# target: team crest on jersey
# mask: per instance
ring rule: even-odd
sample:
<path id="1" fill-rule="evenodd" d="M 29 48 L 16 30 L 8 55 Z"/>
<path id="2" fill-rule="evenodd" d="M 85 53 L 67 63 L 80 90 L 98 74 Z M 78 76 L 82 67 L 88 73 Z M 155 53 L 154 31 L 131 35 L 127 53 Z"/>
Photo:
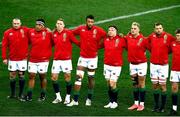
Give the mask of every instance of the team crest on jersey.
<path id="1" fill-rule="evenodd" d="M 12 34 L 14 33 L 9 33 L 10 36 L 14 35 Z"/>
<path id="2" fill-rule="evenodd" d="M 139 47 L 141 43 L 142 43 L 143 39 L 144 38 L 140 38 L 137 44 Z"/>
<path id="3" fill-rule="evenodd" d="M 97 30 L 95 28 L 93 31 L 93 38 L 96 38 L 97 32 Z"/>
<path id="4" fill-rule="evenodd" d="M 65 42 L 66 41 L 67 35 L 65 32 L 63 35 L 63 41 Z"/>
<path id="5" fill-rule="evenodd" d="M 167 43 L 167 35 L 165 33 L 164 38 L 164 43 Z"/>
<path id="6" fill-rule="evenodd" d="M 45 40 L 46 34 L 47 33 L 43 31 L 42 33 L 43 39 L 44 40 Z"/>
<path id="7" fill-rule="evenodd" d="M 109 41 L 109 38 L 105 39 L 108 41 Z"/>
<path id="8" fill-rule="evenodd" d="M 24 30 L 22 29 L 20 29 L 20 34 L 21 32 L 22 38 L 26 37 L 24 35 Z"/>
<path id="9" fill-rule="evenodd" d="M 115 41 L 115 47 L 117 47 L 119 43 L 120 40 L 117 38 Z"/>

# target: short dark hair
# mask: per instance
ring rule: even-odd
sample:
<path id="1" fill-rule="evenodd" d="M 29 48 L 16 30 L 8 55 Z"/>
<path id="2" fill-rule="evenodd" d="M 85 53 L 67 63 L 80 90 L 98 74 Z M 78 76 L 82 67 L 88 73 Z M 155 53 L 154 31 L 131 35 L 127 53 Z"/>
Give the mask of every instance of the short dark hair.
<path id="1" fill-rule="evenodd" d="M 117 33 L 118 31 L 118 30 L 117 26 L 113 25 L 109 25 L 111 26 L 108 26 L 108 28 L 112 27 L 116 29 Z"/>
<path id="2" fill-rule="evenodd" d="M 180 33 L 180 28 L 178 28 L 177 30 L 176 28 L 175 34 L 176 34 Z"/>
<path id="3" fill-rule="evenodd" d="M 156 25 L 157 26 L 162 25 L 163 27 L 163 24 L 159 22 L 156 22 L 154 25 L 154 29 Z"/>
<path id="4" fill-rule="evenodd" d="M 38 21 L 44 23 L 45 25 L 45 20 L 41 18 L 39 19 L 37 19 L 36 22 Z"/>
<path id="5" fill-rule="evenodd" d="M 86 15 L 86 20 L 89 19 L 94 19 L 94 16 L 92 15 L 88 15 L 87 17 Z"/>

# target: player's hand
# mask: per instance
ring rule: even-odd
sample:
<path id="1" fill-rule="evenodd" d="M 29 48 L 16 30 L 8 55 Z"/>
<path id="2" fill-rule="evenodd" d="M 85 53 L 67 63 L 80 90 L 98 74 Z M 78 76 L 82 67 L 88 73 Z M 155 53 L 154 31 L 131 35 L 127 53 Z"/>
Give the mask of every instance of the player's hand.
<path id="1" fill-rule="evenodd" d="M 124 37 L 124 34 L 123 33 L 119 33 L 119 36 Z"/>
<path id="2" fill-rule="evenodd" d="M 8 60 L 6 59 L 2 61 L 4 62 L 3 63 L 7 65 L 8 64 Z"/>
<path id="3" fill-rule="evenodd" d="M 50 28 L 46 27 L 46 30 L 50 32 L 52 32 Z"/>

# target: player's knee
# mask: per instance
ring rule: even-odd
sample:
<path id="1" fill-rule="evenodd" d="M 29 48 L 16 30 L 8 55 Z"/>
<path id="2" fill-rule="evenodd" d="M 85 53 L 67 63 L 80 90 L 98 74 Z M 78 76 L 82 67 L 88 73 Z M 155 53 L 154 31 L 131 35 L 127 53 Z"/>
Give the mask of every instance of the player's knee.
<path id="1" fill-rule="evenodd" d="M 138 78 L 136 77 L 131 77 L 132 83 L 134 87 L 138 86 Z"/>
<path id="2" fill-rule="evenodd" d="M 166 84 L 161 84 L 161 88 L 162 92 L 166 92 L 167 91 Z"/>
<path id="3" fill-rule="evenodd" d="M 82 84 L 82 80 L 81 77 L 77 76 L 75 81 L 75 85 L 81 85 Z"/>
<path id="4" fill-rule="evenodd" d="M 66 82 L 72 81 L 71 80 L 71 75 L 69 74 L 65 74 L 64 77 Z"/>
<path id="5" fill-rule="evenodd" d="M 19 72 L 18 73 L 19 78 L 22 78 L 23 80 L 25 73 L 26 72 L 21 71 Z"/>
<path id="6" fill-rule="evenodd" d="M 84 71 L 80 70 L 77 70 L 77 71 L 76 75 L 82 78 L 84 77 Z"/>
<path id="7" fill-rule="evenodd" d="M 91 78 L 89 79 L 94 78 L 95 78 L 95 71 L 92 72 L 88 71 L 88 78 Z"/>
<path id="8" fill-rule="evenodd" d="M 16 71 L 11 71 L 10 74 L 10 79 L 15 79 L 16 77 Z"/>
<path id="9" fill-rule="evenodd" d="M 116 87 L 116 82 L 114 80 L 110 80 L 110 84 L 109 84 L 111 88 L 111 89 L 115 89 Z"/>
<path id="10" fill-rule="evenodd" d="M 29 79 L 35 79 L 36 75 L 35 73 L 30 73 L 29 75 Z"/>
<path id="11" fill-rule="evenodd" d="M 53 75 L 51 77 L 52 82 L 53 81 L 57 81 L 58 79 L 59 78 Z"/>
<path id="12" fill-rule="evenodd" d="M 172 85 L 172 91 L 173 93 L 177 93 L 178 91 L 178 86 L 176 86 Z"/>

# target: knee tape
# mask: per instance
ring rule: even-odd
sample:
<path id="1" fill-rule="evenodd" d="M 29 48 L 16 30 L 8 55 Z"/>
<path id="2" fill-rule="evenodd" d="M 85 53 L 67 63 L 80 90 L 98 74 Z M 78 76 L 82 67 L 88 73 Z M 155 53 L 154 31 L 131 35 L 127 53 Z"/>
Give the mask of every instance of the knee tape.
<path id="1" fill-rule="evenodd" d="M 95 71 L 93 72 L 88 72 L 88 78 L 94 78 L 95 76 Z"/>
<path id="2" fill-rule="evenodd" d="M 84 76 L 84 71 L 80 70 L 77 70 L 77 71 L 76 75 L 80 76 L 82 79 Z"/>
<path id="3" fill-rule="evenodd" d="M 79 77 L 76 77 L 75 84 L 76 85 L 81 85 L 82 84 L 81 80 L 83 80 Z"/>

